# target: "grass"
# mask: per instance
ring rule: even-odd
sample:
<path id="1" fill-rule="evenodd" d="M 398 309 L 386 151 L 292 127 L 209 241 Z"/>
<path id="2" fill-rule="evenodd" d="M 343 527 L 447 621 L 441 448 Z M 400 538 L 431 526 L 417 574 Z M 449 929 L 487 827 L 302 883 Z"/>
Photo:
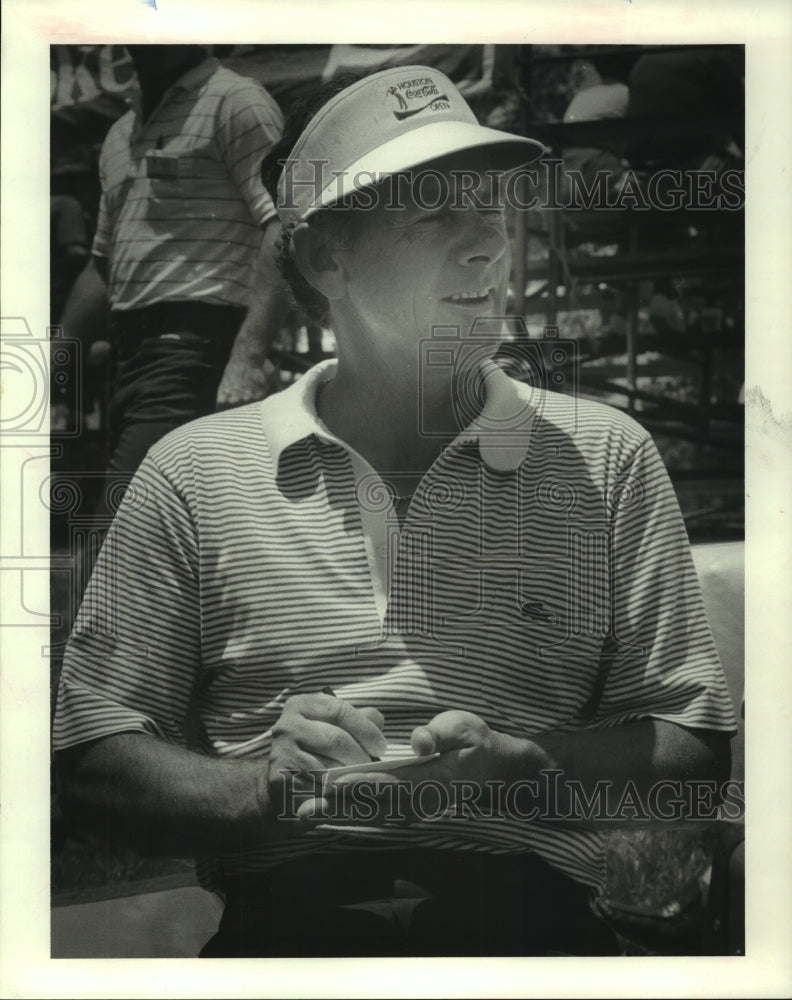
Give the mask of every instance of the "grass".
<path id="1" fill-rule="evenodd" d="M 684 902 L 709 865 L 710 852 L 708 834 L 697 829 L 653 830 L 618 830 L 609 835 L 606 851 L 607 880 L 606 895 L 610 901 L 623 905 L 639 907 L 658 913 L 677 902 Z"/>
<path id="2" fill-rule="evenodd" d="M 83 894 L 91 895 L 100 889 L 105 892 L 108 898 L 122 894 L 121 890 L 128 885 L 167 875 L 191 872 L 193 863 L 179 859 L 157 859 L 143 858 L 128 850 L 116 847 L 104 852 L 95 842 L 71 839 L 59 849 L 53 849 L 51 856 L 51 893 L 53 898 Z"/>

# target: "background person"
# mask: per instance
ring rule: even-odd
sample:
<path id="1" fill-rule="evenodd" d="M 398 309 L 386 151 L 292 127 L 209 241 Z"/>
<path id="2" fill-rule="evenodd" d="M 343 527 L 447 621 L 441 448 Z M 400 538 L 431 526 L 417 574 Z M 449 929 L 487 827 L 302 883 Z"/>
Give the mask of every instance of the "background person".
<path id="1" fill-rule="evenodd" d="M 140 83 L 142 101 L 112 126 L 104 142 L 99 164 L 102 194 L 91 261 L 76 283 L 62 315 L 67 337 L 97 330 L 96 316 L 104 314 L 104 327 L 112 326 L 117 368 L 109 405 L 110 447 L 109 473 L 132 474 L 151 445 L 171 429 L 216 409 L 262 398 L 270 386 L 266 353 L 285 313 L 284 292 L 272 262 L 278 215 L 259 178 L 259 164 L 282 132 L 282 114 L 262 85 L 223 68 L 198 45 L 128 46 Z M 98 513 L 108 512 L 103 496 Z"/>

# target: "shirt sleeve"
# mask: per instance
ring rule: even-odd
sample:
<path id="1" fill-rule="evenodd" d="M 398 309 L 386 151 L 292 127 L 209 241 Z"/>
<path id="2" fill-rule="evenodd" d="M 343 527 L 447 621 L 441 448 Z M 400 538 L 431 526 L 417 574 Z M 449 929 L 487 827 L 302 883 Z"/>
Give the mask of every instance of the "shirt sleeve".
<path id="1" fill-rule="evenodd" d="M 253 80 L 246 80 L 242 85 L 229 91 L 220 105 L 216 137 L 221 155 L 236 185 L 258 225 L 263 226 L 277 215 L 277 211 L 261 180 L 260 173 L 262 161 L 280 138 L 283 130 L 283 117 L 278 106 L 264 88 Z"/>
<path id="2" fill-rule="evenodd" d="M 117 157 L 128 141 L 128 133 L 132 126 L 133 113 L 128 112 L 110 126 L 101 148 L 98 163 L 98 172 L 101 191 L 96 228 L 91 251 L 94 256 L 109 259 L 111 255 L 112 239 L 111 202 L 108 198 L 109 184 L 108 180 L 109 172 L 108 164 L 113 162 L 113 157 Z"/>
<path id="3" fill-rule="evenodd" d="M 184 743 L 184 722 L 194 685 L 200 670 L 200 621 L 197 559 L 198 547 L 194 524 L 186 503 L 151 458 L 146 458 L 129 486 L 107 536 L 89 584 L 65 653 L 53 730 L 53 743 L 56 750 L 120 732 L 137 732 L 155 735 L 172 742 Z"/>
<path id="4" fill-rule="evenodd" d="M 110 217 L 108 213 L 105 172 L 105 157 L 107 153 L 107 144 L 110 138 L 108 134 L 99 157 L 99 182 L 102 188 L 102 193 L 99 199 L 99 214 L 96 220 L 96 230 L 90 252 L 96 257 L 110 257 Z"/>
<path id="5" fill-rule="evenodd" d="M 645 439 L 607 495 L 610 517 L 611 628 L 603 647 L 601 678 L 602 690 L 594 722 L 595 726 L 609 726 L 646 718 L 669 721 L 686 727 L 736 732 L 736 722 L 728 690 L 707 618 L 684 523 L 670 479 L 652 439 Z"/>
<path id="6" fill-rule="evenodd" d="M 110 254 L 110 227 L 108 213 L 106 196 L 103 189 L 100 198 L 96 229 L 92 245 L 91 251 L 94 256 L 104 258 L 108 258 Z"/>

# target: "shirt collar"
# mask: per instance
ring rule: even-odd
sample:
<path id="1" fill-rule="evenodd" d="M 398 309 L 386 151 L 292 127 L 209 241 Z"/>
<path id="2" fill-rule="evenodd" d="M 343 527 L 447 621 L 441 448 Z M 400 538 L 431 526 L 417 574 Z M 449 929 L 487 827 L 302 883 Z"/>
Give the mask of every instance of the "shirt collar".
<path id="1" fill-rule="evenodd" d="M 289 446 L 313 434 L 328 439 L 333 438 L 319 420 L 316 410 L 316 397 L 320 385 L 334 377 L 337 364 L 336 359 L 329 359 L 314 366 L 289 388 L 268 397 L 261 404 L 267 439 L 274 464 L 277 469 L 282 452 Z"/>
<path id="2" fill-rule="evenodd" d="M 527 457 L 531 431 L 536 412 L 532 399 L 533 392 L 531 388 L 511 378 L 493 361 L 487 360 L 480 366 L 484 381 L 485 401 L 481 412 L 452 444 L 474 441 L 478 443 L 482 459 L 492 470 L 502 472 L 515 471 Z"/>
<path id="3" fill-rule="evenodd" d="M 501 472 L 515 471 L 526 458 L 530 439 L 530 433 L 536 411 L 531 401 L 532 389 L 510 378 L 493 362 L 487 361 L 482 367 L 486 397 L 482 412 L 448 447 L 454 447 L 470 442 L 477 442 L 482 459 L 491 469 Z M 289 388 L 267 398 L 261 405 L 269 447 L 276 469 L 284 449 L 312 435 L 334 442 L 338 441 L 321 422 L 316 411 L 316 396 L 321 384 L 333 378 L 337 367 L 337 359 L 330 359 L 316 365 Z"/>

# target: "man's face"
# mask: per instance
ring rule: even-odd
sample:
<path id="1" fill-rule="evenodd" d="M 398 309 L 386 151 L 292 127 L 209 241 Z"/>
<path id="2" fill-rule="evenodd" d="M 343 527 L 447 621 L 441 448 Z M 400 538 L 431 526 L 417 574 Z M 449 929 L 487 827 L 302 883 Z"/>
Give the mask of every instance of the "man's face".
<path id="1" fill-rule="evenodd" d="M 181 74 L 182 70 L 200 60 L 204 54 L 198 46 L 188 45 L 129 45 L 127 48 L 133 60 L 137 71 L 147 76 L 164 78 L 175 77 Z"/>
<path id="2" fill-rule="evenodd" d="M 414 361 L 418 342 L 432 335 L 433 326 L 457 327 L 464 338 L 477 318 L 504 315 L 510 258 L 503 208 L 499 203 L 496 173 L 485 171 L 480 153 L 434 163 L 412 178 L 400 177 L 385 195 L 380 188 L 376 207 L 357 209 L 344 259 L 348 278 L 346 306 L 361 336 L 375 338 L 381 345 Z"/>

